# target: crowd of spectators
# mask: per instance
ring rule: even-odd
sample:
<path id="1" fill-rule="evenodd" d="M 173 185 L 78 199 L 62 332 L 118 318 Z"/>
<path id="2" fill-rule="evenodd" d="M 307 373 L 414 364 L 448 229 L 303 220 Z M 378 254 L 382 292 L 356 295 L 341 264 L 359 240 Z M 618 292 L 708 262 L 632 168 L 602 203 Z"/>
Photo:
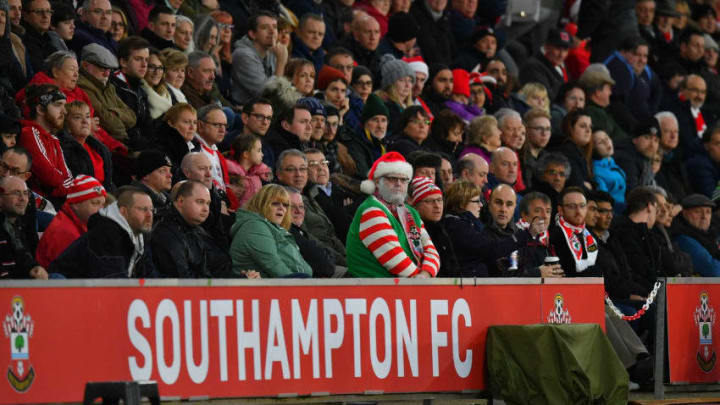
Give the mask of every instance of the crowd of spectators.
<path id="1" fill-rule="evenodd" d="M 720 28 L 716 0 L 566 0 L 542 1 L 397 0 L 0 0 L 0 260 L 0 278 L 177 277 L 185 278 L 366 277 L 603 277 L 610 297 L 630 312 L 642 305 L 658 276 L 720 276 L 720 82 L 718 71 Z"/>

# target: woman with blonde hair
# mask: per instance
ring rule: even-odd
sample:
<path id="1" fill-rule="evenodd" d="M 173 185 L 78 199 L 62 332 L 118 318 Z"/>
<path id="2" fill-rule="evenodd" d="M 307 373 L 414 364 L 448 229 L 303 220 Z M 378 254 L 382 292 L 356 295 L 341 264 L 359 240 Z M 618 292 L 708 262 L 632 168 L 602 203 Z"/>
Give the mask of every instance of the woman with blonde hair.
<path id="1" fill-rule="evenodd" d="M 180 103 L 186 103 L 187 100 L 184 94 L 180 89 L 184 83 L 185 77 L 185 70 L 188 64 L 188 57 L 182 52 L 178 50 L 170 48 L 166 48 L 159 53 L 164 57 L 165 70 L 163 79 L 165 86 L 168 88 L 173 104 Z"/>
<path id="2" fill-rule="evenodd" d="M 550 111 L 550 102 L 547 89 L 541 83 L 532 82 L 524 85 L 518 92 L 519 97 L 532 108 L 537 108 L 549 113 Z"/>
<path id="3" fill-rule="evenodd" d="M 128 36 L 128 19 L 124 12 L 120 8 L 116 6 L 112 6 L 111 26 L 109 32 L 111 36 L 114 41 L 118 42 Z"/>
<path id="4" fill-rule="evenodd" d="M 388 54 L 383 56 L 380 61 L 381 71 L 381 83 L 380 90 L 375 92 L 386 105 L 390 112 L 388 131 L 390 133 L 397 132 L 397 128 L 394 128 L 403 111 L 414 104 L 412 94 L 412 90 L 415 79 L 415 74 L 411 67 L 404 60 L 399 60 Z"/>
<path id="5" fill-rule="evenodd" d="M 487 243 L 481 235 L 484 227 L 479 218 L 481 209 L 483 205 L 482 189 L 478 186 L 469 181 L 461 180 L 452 184 L 445 193 L 445 212 L 444 223 L 455 251 L 462 276 L 488 276 L 488 270 L 484 262 L 484 258 L 478 249 Z"/>
<path id="6" fill-rule="evenodd" d="M 162 121 L 157 124 L 156 132 L 157 147 L 164 152 L 170 159 L 174 168 L 179 168 L 183 158 L 193 147 L 192 141 L 197 127 L 197 113 L 194 107 L 187 103 L 177 103 L 167 110 Z"/>
<path id="7" fill-rule="evenodd" d="M 232 272 L 240 277 L 246 270 L 257 270 L 263 278 L 292 277 L 312 277 L 312 270 L 302 257 L 293 236 L 288 232 L 291 223 L 290 202 L 288 193 L 282 186 L 274 184 L 267 184 L 248 201 L 244 209 L 237 210 L 234 223 L 230 232 L 232 239 L 230 250 L 233 264 Z"/>
<path id="8" fill-rule="evenodd" d="M 141 81 L 141 85 L 143 89 L 147 94 L 150 107 L 151 118 L 156 119 L 163 115 L 172 105 L 172 98 L 169 91 L 164 82 L 165 64 L 165 58 L 157 49 L 151 48 L 145 76 Z"/>
<path id="9" fill-rule="evenodd" d="M 468 131 L 468 144 L 459 155 L 460 158 L 469 153 L 474 153 L 483 157 L 490 165 L 491 154 L 502 145 L 500 136 L 501 132 L 498 126 L 498 122 L 496 118 L 490 115 L 484 115 L 473 119 L 470 123 Z"/>

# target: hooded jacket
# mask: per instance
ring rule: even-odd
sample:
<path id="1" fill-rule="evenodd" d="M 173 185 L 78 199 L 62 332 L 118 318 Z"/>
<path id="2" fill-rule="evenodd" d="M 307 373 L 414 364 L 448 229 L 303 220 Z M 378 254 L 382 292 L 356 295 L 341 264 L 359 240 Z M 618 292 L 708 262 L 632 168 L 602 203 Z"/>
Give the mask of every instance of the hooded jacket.
<path id="1" fill-rule="evenodd" d="M 247 270 L 256 270 L 265 278 L 272 278 L 285 276 L 294 273 L 303 273 L 312 276 L 312 270 L 302 257 L 294 238 L 287 230 L 273 223 L 256 213 L 240 209 L 236 211 L 235 220 L 230 233 L 232 240 L 230 251 L 233 272 L 236 277 L 241 277 L 242 271 Z"/>
<path id="2" fill-rule="evenodd" d="M 146 246 L 144 235 L 135 235 L 126 219 L 120 212 L 116 202 L 104 208 L 88 219 L 88 231 L 75 241 L 56 259 L 50 265 L 50 272 L 63 274 L 68 278 L 121 278 L 156 277 L 157 273 L 153 264 L 149 246 Z"/>
<path id="3" fill-rule="evenodd" d="M 232 77 L 233 81 L 232 98 L 238 103 L 243 105 L 253 99 L 259 96 L 262 91 L 265 84 L 270 77 L 274 75 L 277 63 L 276 58 L 273 52 L 267 51 L 264 59 L 259 55 L 251 39 L 247 35 L 235 42 L 235 48 L 232 54 Z"/>

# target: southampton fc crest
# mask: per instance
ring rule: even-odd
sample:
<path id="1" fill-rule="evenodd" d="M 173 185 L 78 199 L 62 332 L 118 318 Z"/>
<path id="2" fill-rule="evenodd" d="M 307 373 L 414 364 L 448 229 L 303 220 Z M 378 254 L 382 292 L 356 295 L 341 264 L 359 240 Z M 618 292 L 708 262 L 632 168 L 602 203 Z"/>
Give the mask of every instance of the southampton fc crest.
<path id="1" fill-rule="evenodd" d="M 550 312 L 547 318 L 547 323 L 558 324 L 567 324 L 571 323 L 571 317 L 569 311 L 564 306 L 564 299 L 562 294 L 557 293 L 554 298 L 554 307 Z"/>
<path id="2" fill-rule="evenodd" d="M 24 301 L 21 297 L 17 296 L 12 299 L 11 306 L 11 313 L 6 315 L 3 323 L 3 327 L 5 336 L 9 341 L 10 346 L 11 362 L 8 368 L 7 377 L 10 384 L 17 392 L 26 392 L 31 386 L 35 377 L 35 372 L 29 361 L 29 339 L 33 336 L 34 323 L 29 314 L 25 312 L 25 305 Z"/>
<path id="3" fill-rule="evenodd" d="M 694 316 L 695 325 L 698 327 L 699 343 L 697 354 L 697 359 L 699 367 L 706 373 L 712 371 L 716 362 L 716 354 L 713 348 L 712 339 L 712 331 L 715 320 L 715 315 L 714 308 L 709 305 L 709 294 L 704 290 L 699 296 L 700 306 L 695 309 Z"/>

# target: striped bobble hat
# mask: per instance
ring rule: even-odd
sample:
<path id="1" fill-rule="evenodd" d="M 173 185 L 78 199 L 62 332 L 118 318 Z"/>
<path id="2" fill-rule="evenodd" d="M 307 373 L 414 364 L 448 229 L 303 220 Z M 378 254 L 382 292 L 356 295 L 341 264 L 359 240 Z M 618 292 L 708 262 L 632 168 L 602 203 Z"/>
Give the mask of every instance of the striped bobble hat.
<path id="1" fill-rule="evenodd" d="M 432 182 L 431 178 L 425 177 L 416 177 L 412 180 L 411 185 L 412 191 L 411 195 L 411 199 L 412 205 L 416 205 L 423 200 L 435 194 L 442 196 L 442 192 L 440 188 Z"/>
<path id="2" fill-rule="evenodd" d="M 78 175 L 73 180 L 68 193 L 66 201 L 69 204 L 76 204 L 93 198 L 102 196 L 105 197 L 107 196 L 106 190 L 98 180 L 93 177 L 85 175 Z"/>

